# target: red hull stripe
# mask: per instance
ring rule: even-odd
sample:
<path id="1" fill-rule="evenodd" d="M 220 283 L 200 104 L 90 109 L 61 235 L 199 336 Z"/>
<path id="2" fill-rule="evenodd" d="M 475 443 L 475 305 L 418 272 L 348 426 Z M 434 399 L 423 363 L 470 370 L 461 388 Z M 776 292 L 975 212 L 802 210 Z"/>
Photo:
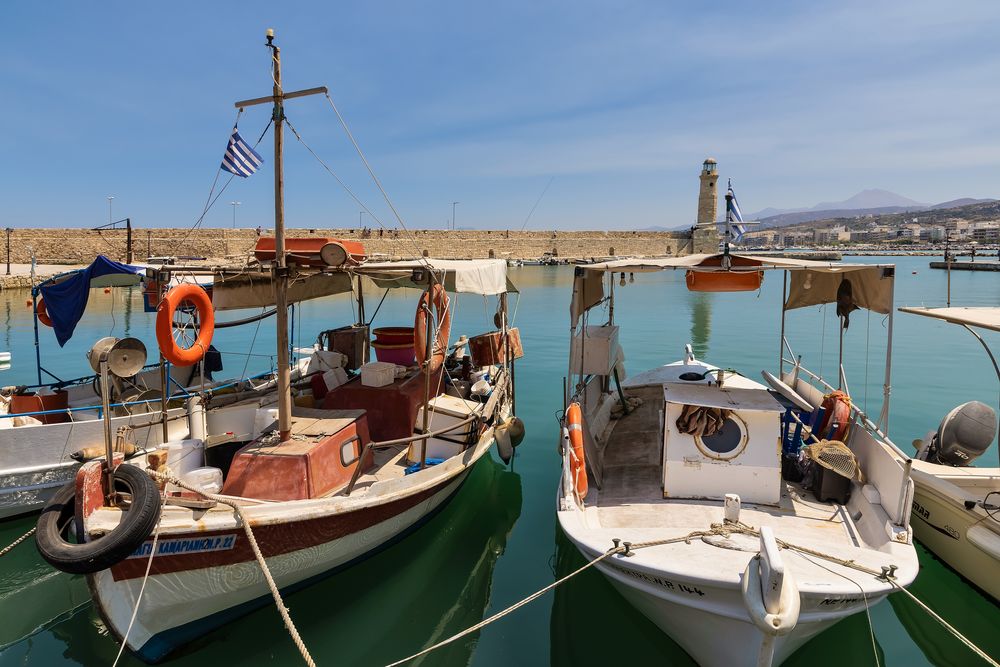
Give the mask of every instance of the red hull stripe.
<path id="1" fill-rule="evenodd" d="M 271 557 L 327 543 L 367 529 L 402 513 L 433 496 L 455 478 L 450 478 L 432 488 L 386 504 L 356 510 L 351 512 L 300 521 L 254 527 L 254 535 L 264 556 Z M 151 575 L 163 574 L 236 564 L 256 560 L 242 528 L 229 528 L 221 531 L 193 531 L 189 533 L 171 534 L 164 539 L 200 542 L 215 538 L 224 538 L 237 533 L 235 544 L 229 549 L 169 554 L 154 556 L 150 571 Z M 148 558 L 141 557 L 127 559 L 113 566 L 111 571 L 115 582 L 144 576 Z"/>

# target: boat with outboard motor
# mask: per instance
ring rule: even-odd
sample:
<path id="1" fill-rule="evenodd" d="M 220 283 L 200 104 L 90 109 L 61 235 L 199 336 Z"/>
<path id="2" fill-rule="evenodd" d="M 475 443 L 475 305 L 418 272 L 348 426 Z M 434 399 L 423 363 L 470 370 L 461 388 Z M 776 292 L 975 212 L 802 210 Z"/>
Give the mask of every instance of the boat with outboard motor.
<path id="1" fill-rule="evenodd" d="M 998 432 L 997 412 L 983 402 L 971 401 L 954 408 L 943 418 L 938 429 L 913 443 L 918 449 L 912 470 L 915 492 L 912 509 L 915 537 L 942 560 L 994 599 L 1000 601 L 1000 582 L 996 575 L 1000 568 L 1000 467 L 975 465 L 976 461 L 989 450 Z M 1000 331 L 1000 307 L 946 307 L 940 308 L 902 307 L 901 312 L 942 320 L 965 328 L 977 338 L 984 348 L 1000 381 L 1000 369 L 987 343 L 975 330 Z"/>
<path id="2" fill-rule="evenodd" d="M 630 603 L 703 665 L 778 665 L 814 635 L 884 599 L 893 589 L 910 584 L 919 570 L 907 511 L 914 495 L 908 461 L 887 438 L 890 351 L 887 355 L 884 410 L 877 426 L 850 400 L 842 365 L 835 387 L 782 353 L 777 375 L 763 372 L 765 384 L 696 358 L 689 344 L 680 360 L 626 378 L 615 315 L 615 277 L 657 271 L 684 270 L 690 291 L 758 291 L 766 273 L 783 273 L 784 293 L 781 315 L 781 350 L 789 346 L 785 333 L 785 313 L 806 306 L 836 303 L 843 327 L 851 310 L 861 307 L 891 316 L 894 268 L 887 265 L 857 265 L 737 255 L 726 253 L 646 260 L 623 260 L 576 267 L 571 308 L 571 340 L 562 434 L 562 476 L 557 495 L 557 520 L 570 541 Z M 608 320 L 592 325 L 591 316 L 606 311 Z"/>
<path id="3" fill-rule="evenodd" d="M 447 261 L 423 257 L 414 261 L 370 262 L 359 245 L 332 239 L 289 247 L 284 238 L 281 135 L 283 101 L 326 89 L 285 93 L 280 88 L 280 53 L 269 30 L 274 95 L 236 104 L 240 107 L 265 102 L 274 104 L 276 237 L 259 239 L 255 260 L 241 265 L 163 265 L 150 268 L 151 279 L 164 287 L 180 276 L 204 277 L 212 283 L 211 299 L 190 288 L 178 298 L 162 297 L 159 313 L 172 312 L 158 329 L 161 353 L 201 356 L 209 338 L 203 327 L 208 312 L 245 308 L 275 309 L 277 374 L 274 412 L 256 410 L 258 433 L 249 444 L 216 443 L 216 465 L 203 467 L 199 447 L 191 447 L 194 468 L 181 479 L 168 451 L 156 450 L 147 456 L 148 469 L 121 463 L 106 429 L 106 458 L 83 464 L 74 482 L 61 489 L 39 517 L 36 537 L 41 555 L 61 570 L 86 574 L 93 602 L 110 633 L 144 661 L 157 662 L 178 647 L 274 599 L 301 652 L 308 658 L 278 591 L 300 586 L 373 554 L 417 528 L 453 497 L 473 468 L 495 445 L 502 460 L 509 461 L 523 434 L 523 425 L 514 415 L 514 360 L 523 354 L 518 331 L 509 324 L 507 294 L 514 291 L 504 260 Z M 327 366 L 296 385 L 291 375 L 288 308 L 291 304 L 332 295 L 352 295 L 358 304 L 356 324 L 323 332 L 313 356 Z M 409 340 L 401 328 L 388 329 L 375 351 L 386 359 L 370 363 L 364 293 L 374 285 L 380 289 L 416 289 L 419 296 Z M 488 332 L 449 344 L 458 294 L 473 294 L 497 304 Z M 203 312 L 179 352 L 180 341 L 168 334 L 173 310 L 191 305 Z M 211 408 L 192 419 L 191 432 L 217 433 Z"/>

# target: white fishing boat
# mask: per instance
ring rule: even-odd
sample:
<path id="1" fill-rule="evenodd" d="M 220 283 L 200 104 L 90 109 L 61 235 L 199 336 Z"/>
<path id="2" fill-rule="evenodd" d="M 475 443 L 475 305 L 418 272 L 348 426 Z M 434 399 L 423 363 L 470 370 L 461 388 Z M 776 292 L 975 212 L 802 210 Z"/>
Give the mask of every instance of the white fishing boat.
<path id="1" fill-rule="evenodd" d="M 449 500 L 493 445 L 506 462 L 523 435 L 523 424 L 513 416 L 514 359 L 522 355 L 518 330 L 508 323 L 507 294 L 512 290 L 505 260 L 451 261 L 424 258 L 408 262 L 367 262 L 360 244 L 327 239 L 287 240 L 284 236 L 281 133 L 285 100 L 326 90 L 281 91 L 280 52 L 269 30 L 268 41 L 275 85 L 271 96 L 236 104 L 240 107 L 267 102 L 274 105 L 276 236 L 258 239 L 255 264 L 234 266 L 156 266 L 156 282 L 167 286 L 176 275 L 210 276 L 213 290 L 210 298 L 196 286 L 172 288 L 162 298 L 169 306 L 159 339 L 161 354 L 200 357 L 210 342 L 213 312 L 243 308 L 275 308 L 277 373 L 275 414 L 264 412 L 259 435 L 217 466 L 205 466 L 198 447 L 192 446 L 182 479 L 169 452 L 158 450 L 147 456 L 148 470 L 121 462 L 106 435 L 106 456 L 82 465 L 74 482 L 60 490 L 39 517 L 36 539 L 42 556 L 60 570 L 87 574 L 92 600 L 111 634 L 143 660 L 154 662 L 195 638 L 275 598 L 282 615 L 287 614 L 277 590 L 300 586 L 373 554 L 421 525 Z M 304 380 L 294 401 L 289 355 L 289 304 L 336 294 L 353 295 L 357 303 L 356 324 L 326 332 L 327 349 L 316 351 L 331 367 Z M 414 327 L 375 329 L 377 362 L 367 361 L 369 326 L 363 295 L 373 285 L 386 290 L 406 288 L 418 290 Z M 495 298 L 496 310 L 487 333 L 448 344 L 458 294 L 476 295 L 478 303 Z M 181 350 L 169 333 L 174 311 L 187 301 L 198 307 L 197 339 Z M 190 432 L 217 435 L 212 408 L 191 413 Z M 66 531 L 76 516 L 76 542 Z"/>
<path id="2" fill-rule="evenodd" d="M 835 304 L 847 316 L 856 306 L 891 316 L 894 268 L 882 265 L 857 265 L 734 255 L 727 250 L 720 254 L 649 260 L 621 260 L 576 268 L 571 309 L 571 344 L 562 445 L 563 470 L 557 498 L 557 516 L 563 532 L 587 560 L 600 559 L 595 565 L 628 601 L 703 665 L 778 665 L 811 638 L 847 616 L 865 612 L 899 586 L 911 584 L 919 569 L 908 518 L 914 491 L 907 461 L 884 434 L 888 420 L 887 404 L 877 426 L 849 398 L 842 366 L 833 387 L 793 357 L 781 360 L 775 376 L 764 372 L 765 385 L 730 369 L 741 361 L 734 353 L 715 365 L 696 358 L 689 345 L 679 360 L 626 378 L 615 315 L 615 277 L 654 271 L 685 271 L 689 290 L 716 292 L 758 291 L 765 274 L 777 273 L 785 280 L 779 345 L 790 350 L 785 334 L 785 313 L 808 305 Z M 885 394 L 888 398 L 890 364 L 886 360 Z M 653 306 L 669 313 L 668 303 Z"/>
<path id="3" fill-rule="evenodd" d="M 915 484 L 915 494 L 912 507 L 913 525 L 916 538 L 949 565 L 995 600 L 1000 600 L 1000 581 L 996 576 L 1000 569 L 1000 467 L 981 465 L 978 459 L 988 451 L 997 433 L 997 412 L 980 401 L 970 401 L 954 408 L 943 418 L 939 428 L 914 443 L 918 450 L 913 463 L 912 477 Z M 970 331 L 983 345 L 1000 381 L 1000 369 L 988 345 L 974 329 L 1000 332 L 1000 307 L 951 307 L 937 308 L 907 307 L 898 309 L 902 312 L 938 319 L 958 325 Z"/>
<path id="4" fill-rule="evenodd" d="M 73 478 L 86 451 L 103 451 L 104 441 L 100 380 L 97 373 L 77 378 L 62 378 L 44 365 L 42 349 L 50 343 L 49 328 L 60 345 L 67 343 L 85 313 L 91 291 L 147 286 L 147 266 L 122 264 L 99 255 L 91 265 L 50 278 L 32 288 L 37 384 L 29 386 L 8 386 L 0 390 L 0 519 L 39 511 L 57 490 Z M 266 372 L 246 378 L 213 381 L 201 362 L 187 365 L 148 365 L 125 377 L 117 378 L 110 387 L 111 433 L 127 432 L 129 448 L 136 452 L 155 449 L 159 444 L 191 438 L 187 412 L 213 406 L 207 425 L 210 433 L 232 433 L 248 441 L 256 409 L 273 403 L 274 373 Z M 293 377 L 299 377 L 306 369 L 307 361 L 293 369 Z M 190 396 L 200 396 L 201 408 L 187 402 Z M 154 299 L 149 310 L 155 310 L 158 299 Z M 186 275 L 177 280 L 191 280 Z"/>

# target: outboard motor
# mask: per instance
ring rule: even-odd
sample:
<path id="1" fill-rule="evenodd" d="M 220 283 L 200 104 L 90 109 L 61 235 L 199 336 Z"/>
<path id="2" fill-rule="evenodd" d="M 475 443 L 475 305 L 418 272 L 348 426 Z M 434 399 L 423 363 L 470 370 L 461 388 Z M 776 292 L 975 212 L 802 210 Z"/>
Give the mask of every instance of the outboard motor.
<path id="1" fill-rule="evenodd" d="M 997 413 L 990 407 L 979 401 L 970 401 L 954 408 L 944 417 L 932 439 L 925 460 L 951 466 L 968 466 L 988 449 L 996 434 L 997 424 Z"/>

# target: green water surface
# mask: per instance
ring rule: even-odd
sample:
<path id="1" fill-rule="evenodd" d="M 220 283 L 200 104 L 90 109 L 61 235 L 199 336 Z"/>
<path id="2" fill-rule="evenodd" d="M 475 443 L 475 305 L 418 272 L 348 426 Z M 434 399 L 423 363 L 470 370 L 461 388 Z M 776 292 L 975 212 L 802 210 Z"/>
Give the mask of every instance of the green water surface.
<path id="1" fill-rule="evenodd" d="M 571 267 L 524 267 L 510 271 L 521 292 L 515 311 L 527 356 L 517 365 L 517 410 L 528 432 L 511 469 L 492 459 L 480 463 L 451 503 L 416 533 L 358 565 L 285 598 L 291 614 L 319 665 L 382 665 L 420 650 L 515 602 L 584 563 L 557 529 L 554 498 L 559 475 L 557 415 L 567 363 Z M 413 664 L 436 665 L 692 665 L 686 654 L 619 596 L 598 572 L 591 570 L 512 615 Z M 678 359 L 689 341 L 698 357 L 758 379 L 760 369 L 777 369 L 781 291 L 780 275 L 769 275 L 760 293 L 696 294 L 685 290 L 683 272 L 640 274 L 617 291 L 615 318 L 620 326 L 628 371 L 634 373 Z M 118 648 L 91 606 L 84 579 L 53 572 L 27 542 L 0 560 L 0 665 L 111 665 Z M 967 332 L 946 323 L 896 313 L 890 434 L 902 448 L 932 429 L 952 406 L 974 398 L 996 405 L 998 383 L 982 349 Z M 864 614 L 847 619 L 804 646 L 785 664 L 803 667 L 857 665 L 976 665 L 976 659 L 907 599 L 897 595 L 870 610 L 875 647 Z M 271 605 L 206 636 L 168 659 L 171 665 L 301 664 L 300 657 Z M 136 335 L 154 350 L 153 317 L 142 312 L 139 293 L 94 291 L 88 312 L 66 349 L 58 347 L 50 330 L 40 331 L 44 366 L 63 378 L 89 373 L 84 351 L 100 336 Z M 921 572 L 912 590 L 993 656 L 1000 655 L 1000 608 L 919 546 Z M 845 364 L 854 401 L 876 417 L 881 409 L 887 318 L 858 310 L 845 337 Z M 835 378 L 838 348 L 834 309 L 814 307 L 788 313 L 787 336 L 807 367 Z M 34 344 L 23 291 L 0 294 L 0 349 L 12 351 L 13 365 L 0 376 L 0 384 L 35 383 Z M 224 352 L 225 376 L 268 370 L 273 363 L 273 322 L 217 331 L 215 345 Z M 929 269 L 926 256 L 860 260 L 897 264 L 896 305 L 944 305 L 945 272 Z M 302 305 L 294 315 L 296 344 L 310 345 L 318 331 L 354 321 L 349 300 L 331 297 Z M 1000 273 L 956 272 L 952 275 L 953 305 L 1000 305 Z M 496 299 L 461 295 L 452 332 L 474 334 L 490 329 Z M 399 290 L 386 298 L 374 325 L 405 325 L 411 322 L 417 293 Z M 31 518 L 0 522 L 0 548 L 33 526 Z M 996 465 L 996 446 L 984 456 L 985 464 Z M 1000 335 L 988 334 L 987 338 L 1000 352 Z M 367 295 L 370 314 L 380 295 Z M 126 655 L 120 664 L 142 664 Z"/>

